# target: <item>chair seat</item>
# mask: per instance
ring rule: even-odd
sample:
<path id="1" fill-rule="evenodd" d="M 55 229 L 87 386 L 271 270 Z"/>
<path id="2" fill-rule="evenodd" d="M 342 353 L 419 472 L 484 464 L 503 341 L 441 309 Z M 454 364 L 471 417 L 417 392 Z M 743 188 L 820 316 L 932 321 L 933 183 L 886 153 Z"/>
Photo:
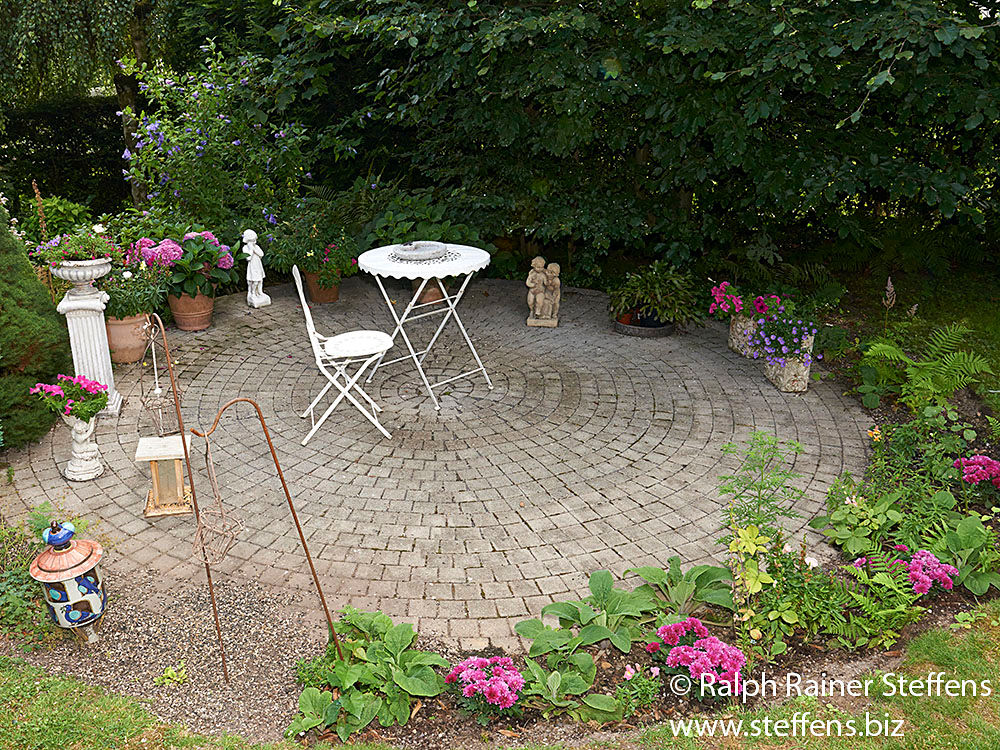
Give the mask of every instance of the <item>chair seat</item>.
<path id="1" fill-rule="evenodd" d="M 392 337 L 382 331 L 358 330 L 333 336 L 327 339 L 323 345 L 324 354 L 332 358 L 353 358 L 368 357 L 389 350 L 393 345 Z"/>

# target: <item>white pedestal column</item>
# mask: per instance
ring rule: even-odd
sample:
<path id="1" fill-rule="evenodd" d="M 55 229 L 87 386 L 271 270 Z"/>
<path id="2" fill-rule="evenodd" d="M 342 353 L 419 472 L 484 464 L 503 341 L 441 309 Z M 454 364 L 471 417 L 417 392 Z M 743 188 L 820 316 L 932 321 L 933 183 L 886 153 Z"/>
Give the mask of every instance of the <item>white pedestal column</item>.
<path id="1" fill-rule="evenodd" d="M 118 416 L 122 402 L 122 395 L 116 391 L 103 312 L 109 296 L 89 283 L 76 285 L 68 291 L 57 307 L 57 311 L 66 316 L 75 370 L 76 374 L 108 386 L 108 406 L 99 414 Z"/>

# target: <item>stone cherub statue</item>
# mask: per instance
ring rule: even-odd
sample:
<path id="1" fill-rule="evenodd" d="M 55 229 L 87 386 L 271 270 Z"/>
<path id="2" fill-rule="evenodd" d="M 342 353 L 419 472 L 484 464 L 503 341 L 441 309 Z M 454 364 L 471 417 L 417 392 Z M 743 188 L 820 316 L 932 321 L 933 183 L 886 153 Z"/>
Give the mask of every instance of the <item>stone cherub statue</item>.
<path id="1" fill-rule="evenodd" d="M 532 267 L 527 277 L 526 284 L 528 291 L 527 300 L 530 312 L 526 322 L 528 326 L 537 327 L 556 327 L 558 323 L 558 318 L 561 290 L 561 283 L 559 278 L 560 268 L 557 263 L 551 263 L 546 267 L 544 258 L 537 256 L 531 262 Z"/>
<path id="2" fill-rule="evenodd" d="M 248 260 L 247 273 L 247 305 L 253 308 L 259 308 L 271 304 L 271 298 L 263 292 L 262 287 L 265 274 L 262 260 L 264 254 L 262 249 L 257 243 L 257 233 L 250 229 L 246 229 L 242 235 L 243 251 Z"/>

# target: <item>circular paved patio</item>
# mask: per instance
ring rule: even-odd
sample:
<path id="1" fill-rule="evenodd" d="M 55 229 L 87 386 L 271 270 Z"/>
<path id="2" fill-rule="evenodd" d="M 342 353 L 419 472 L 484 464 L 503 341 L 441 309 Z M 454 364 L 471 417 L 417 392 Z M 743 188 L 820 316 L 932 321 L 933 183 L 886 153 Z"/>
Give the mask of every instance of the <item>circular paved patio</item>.
<path id="1" fill-rule="evenodd" d="M 207 429 L 221 405 L 237 395 L 255 398 L 264 412 L 331 606 L 377 609 L 414 622 L 421 632 L 457 639 L 509 640 L 517 620 L 537 615 L 544 603 L 585 594 L 588 573 L 605 567 L 620 575 L 628 567 L 662 564 L 674 553 L 690 564 L 720 558 L 717 476 L 733 467 L 722 459 L 720 447 L 759 428 L 802 443 L 807 451 L 795 461 L 807 494 L 790 529 L 797 534 L 821 508 L 827 487 L 841 470 L 862 471 L 865 460 L 865 416 L 836 386 L 818 382 L 804 395 L 779 394 L 764 378 L 760 366 L 728 351 L 722 326 L 715 324 L 659 340 L 633 339 L 610 331 L 603 294 L 566 289 L 558 329 L 527 328 L 523 283 L 479 279 L 473 282 L 459 309 L 496 386 L 490 391 L 481 376 L 444 387 L 440 413 L 417 386 L 419 376 L 404 362 L 379 371 L 367 390 L 383 407 L 382 422 L 393 435 L 386 440 L 353 409 L 340 407 L 305 448 L 298 445 L 310 423 L 298 417 L 324 382 L 315 368 L 293 286 L 269 287 L 273 306 L 248 313 L 242 294 L 219 299 L 213 328 L 197 334 L 168 330 L 183 394 L 186 426 Z M 35 446 L 11 455 L 19 511 L 48 499 L 99 522 L 94 531 L 114 542 L 109 563 L 122 571 L 146 566 L 170 578 L 201 580 L 201 568 L 191 561 L 192 517 L 142 518 L 149 468 L 132 461 L 138 438 L 153 431 L 138 402 L 137 364 L 115 371 L 126 405 L 118 420 L 102 419 L 97 434 L 110 470 L 94 482 L 68 483 L 56 470 L 68 457 L 68 435 L 61 425 Z M 246 527 L 219 574 L 253 578 L 275 588 L 307 590 L 312 584 L 254 411 L 243 403 L 228 411 L 211 443 L 224 500 Z M 313 308 L 318 329 L 326 335 L 355 328 L 391 329 L 389 315 L 370 280 L 355 277 L 344 283 L 340 303 Z M 428 375 L 441 377 L 471 369 L 471 356 L 452 326 L 429 355 Z M 199 498 L 205 506 L 212 499 L 195 439 Z M 404 306 L 410 294 L 399 286 L 397 303 Z"/>

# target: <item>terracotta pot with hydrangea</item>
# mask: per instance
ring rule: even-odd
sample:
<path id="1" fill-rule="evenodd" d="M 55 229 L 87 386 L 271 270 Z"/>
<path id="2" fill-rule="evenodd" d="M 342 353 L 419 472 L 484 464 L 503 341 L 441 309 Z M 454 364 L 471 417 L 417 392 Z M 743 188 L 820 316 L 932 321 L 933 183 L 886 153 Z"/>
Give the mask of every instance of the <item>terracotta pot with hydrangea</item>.
<path id="1" fill-rule="evenodd" d="M 222 244 L 211 231 L 193 231 L 185 234 L 180 241 L 170 238 L 157 241 L 147 238 L 138 239 L 135 247 L 146 263 L 166 266 L 169 270 L 167 285 L 168 303 L 177 325 L 182 330 L 203 330 L 211 324 L 214 307 L 214 299 L 217 289 L 236 281 L 235 260 L 229 246 Z"/>

